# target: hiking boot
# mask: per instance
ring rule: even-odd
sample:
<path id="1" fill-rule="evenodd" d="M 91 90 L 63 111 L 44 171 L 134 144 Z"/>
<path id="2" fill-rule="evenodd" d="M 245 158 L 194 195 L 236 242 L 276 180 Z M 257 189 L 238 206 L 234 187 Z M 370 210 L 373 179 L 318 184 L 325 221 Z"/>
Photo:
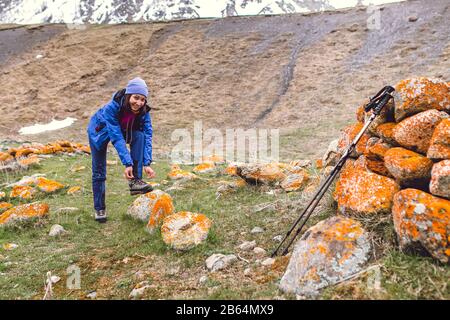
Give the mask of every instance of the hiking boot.
<path id="1" fill-rule="evenodd" d="M 130 180 L 129 184 L 130 190 L 130 194 L 133 195 L 140 194 L 144 194 L 153 191 L 153 187 L 142 180 L 140 179 L 132 179 L 134 180 Z"/>
<path id="2" fill-rule="evenodd" d="M 100 223 L 105 223 L 107 220 L 106 211 L 104 210 L 96 210 L 95 213 L 95 220 Z"/>

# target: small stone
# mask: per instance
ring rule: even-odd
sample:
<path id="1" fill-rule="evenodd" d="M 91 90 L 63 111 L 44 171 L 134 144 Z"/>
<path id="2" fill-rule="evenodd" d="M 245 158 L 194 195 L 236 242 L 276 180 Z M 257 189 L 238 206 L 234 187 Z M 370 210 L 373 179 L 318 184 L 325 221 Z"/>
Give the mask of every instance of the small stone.
<path id="1" fill-rule="evenodd" d="M 54 237 L 59 236 L 65 233 L 66 231 L 61 225 L 57 224 L 56 224 L 52 226 L 49 233 L 49 236 Z"/>
<path id="2" fill-rule="evenodd" d="M 96 291 L 93 291 L 91 292 L 86 295 L 86 298 L 92 299 L 96 299 L 97 295 Z"/>
<path id="3" fill-rule="evenodd" d="M 61 280 L 62 279 L 58 276 L 54 275 L 55 276 L 51 276 L 51 278 L 50 278 L 52 284 L 55 284 Z M 48 279 L 49 280 L 48 278 L 46 281 L 47 285 L 49 283 Z"/>
<path id="4" fill-rule="evenodd" d="M 252 240 L 254 241 L 246 241 L 242 243 L 239 247 L 240 250 L 247 251 L 253 250 L 256 246 L 256 241 Z"/>
<path id="5" fill-rule="evenodd" d="M 251 273 L 251 268 L 246 268 L 244 271 L 244 275 L 247 276 L 249 276 Z"/>
<path id="6" fill-rule="evenodd" d="M 208 276 L 206 275 L 204 275 L 200 277 L 199 282 L 200 285 L 204 285 L 208 280 Z"/>
<path id="7" fill-rule="evenodd" d="M 141 297 L 142 297 L 145 292 L 149 287 L 149 285 L 145 285 L 135 288 L 130 292 L 129 297 L 133 299 L 137 299 Z"/>
<path id="8" fill-rule="evenodd" d="M 207 258 L 206 262 L 206 266 L 209 270 L 213 272 L 224 269 L 233 263 L 237 261 L 237 257 L 234 255 L 214 254 Z"/>
<path id="9" fill-rule="evenodd" d="M 59 208 L 56 210 L 55 211 L 56 214 L 67 213 L 71 213 L 75 212 L 80 211 L 80 209 L 75 207 L 62 207 L 64 208 Z"/>
<path id="10" fill-rule="evenodd" d="M 262 255 L 266 254 L 266 250 L 262 248 L 258 247 L 255 247 L 253 250 L 253 252 L 257 255 Z"/>
<path id="11" fill-rule="evenodd" d="M 274 264 L 275 263 L 275 259 L 273 258 L 268 258 L 264 260 L 260 263 L 264 266 L 269 266 Z"/>
<path id="12" fill-rule="evenodd" d="M 19 247 L 17 246 L 19 245 L 12 243 L 6 243 L 4 244 L 3 245 L 3 249 L 9 251 L 13 250 Z"/>
<path id="13" fill-rule="evenodd" d="M 410 22 L 416 22 L 418 19 L 418 17 L 414 15 L 410 16 L 408 18 L 409 23 Z"/>
<path id="14" fill-rule="evenodd" d="M 251 231 L 252 234 L 261 233 L 265 232 L 264 231 L 261 227 L 254 227 Z"/>
<path id="15" fill-rule="evenodd" d="M 283 236 L 282 235 L 278 235 L 274 237 L 273 236 L 273 240 L 276 242 L 281 242 L 283 238 Z"/>
<path id="16" fill-rule="evenodd" d="M 141 282 L 145 280 L 146 276 L 146 274 L 142 271 L 137 271 L 134 275 L 134 279 L 137 281 Z"/>

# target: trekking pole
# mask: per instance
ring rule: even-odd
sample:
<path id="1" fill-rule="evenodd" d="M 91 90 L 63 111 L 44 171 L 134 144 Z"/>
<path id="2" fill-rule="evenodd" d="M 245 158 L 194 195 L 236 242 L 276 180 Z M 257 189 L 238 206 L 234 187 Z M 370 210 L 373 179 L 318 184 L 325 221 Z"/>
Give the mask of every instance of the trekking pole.
<path id="1" fill-rule="evenodd" d="M 372 110 L 372 114 L 368 120 L 341 157 L 336 165 L 311 199 L 298 218 L 287 232 L 285 236 L 270 257 L 276 256 L 284 243 L 294 230 L 298 224 L 302 221 L 301 224 L 293 236 L 288 243 L 282 254 L 283 256 L 288 252 L 289 248 L 295 239 L 300 233 L 306 223 L 323 196 L 355 148 L 357 144 L 367 129 L 378 115 L 379 115 L 384 107 L 392 97 L 392 93 L 396 90 L 390 86 L 386 86 L 378 92 L 375 96 L 371 98 L 369 102 L 364 108 L 365 112 Z M 306 218 L 302 222 L 304 216 Z"/>

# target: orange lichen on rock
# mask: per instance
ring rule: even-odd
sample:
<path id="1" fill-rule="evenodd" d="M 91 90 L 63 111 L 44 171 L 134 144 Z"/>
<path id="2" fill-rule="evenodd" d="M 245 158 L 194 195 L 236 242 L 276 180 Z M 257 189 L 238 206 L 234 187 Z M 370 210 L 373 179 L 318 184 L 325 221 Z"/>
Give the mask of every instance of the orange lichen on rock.
<path id="1" fill-rule="evenodd" d="M 352 142 L 361 130 L 363 128 L 363 124 L 357 123 L 344 128 L 338 143 L 338 149 L 339 153 L 343 154 L 343 153 Z M 366 148 L 367 142 L 370 137 L 366 132 L 361 138 L 356 146 L 354 151 L 352 152 L 351 156 L 355 158 L 364 153 Z"/>
<path id="2" fill-rule="evenodd" d="M 4 198 L 5 196 L 6 198 L 6 193 L 1 191 L 0 192 L 0 200 Z"/>
<path id="3" fill-rule="evenodd" d="M 449 263 L 450 259 L 450 201 L 433 196 L 425 192 L 414 189 L 404 189 L 396 194 L 394 198 L 394 204 L 392 212 L 393 216 L 394 226 L 399 238 L 401 249 L 411 249 L 420 251 L 424 249 L 433 257 L 444 263 Z"/>
<path id="4" fill-rule="evenodd" d="M 281 183 L 281 187 L 287 192 L 299 190 L 305 186 L 309 179 L 309 175 L 307 171 L 303 169 L 303 171 L 302 172 L 294 173 L 286 177 Z"/>
<path id="5" fill-rule="evenodd" d="M 20 148 L 16 150 L 15 154 L 15 158 L 18 158 L 25 157 L 30 154 L 34 152 L 34 150 L 30 148 Z"/>
<path id="6" fill-rule="evenodd" d="M 74 187 L 69 188 L 67 192 L 68 195 L 73 195 L 79 193 L 80 193 L 81 189 L 81 186 L 72 186 Z"/>
<path id="7" fill-rule="evenodd" d="M 34 196 L 37 190 L 30 186 L 21 186 L 17 185 L 12 188 L 10 195 L 11 198 L 18 198 L 16 197 L 23 199 L 32 199 Z"/>
<path id="8" fill-rule="evenodd" d="M 403 80 L 396 84 L 394 96 L 395 102 L 395 118 L 398 123 L 405 118 L 426 110 L 433 109 L 444 111 L 450 111 L 450 88 L 449 84 L 441 80 L 421 77 L 417 78 Z"/>
<path id="9" fill-rule="evenodd" d="M 10 203 L 6 202 L 0 202 L 0 212 L 2 212 L 14 206 Z"/>
<path id="10" fill-rule="evenodd" d="M 421 180 L 430 178 L 433 162 L 429 159 L 417 153 L 400 147 L 392 148 L 387 151 L 384 158 L 386 167 L 392 175 L 402 183 L 414 180 Z"/>
<path id="11" fill-rule="evenodd" d="M 352 219 L 340 216 L 335 216 L 322 221 L 307 230 L 301 238 L 296 243 L 286 271 L 281 280 L 280 287 L 283 291 L 303 295 L 312 296 L 316 295 L 321 288 L 331 285 L 356 273 L 362 270 L 364 265 L 369 259 L 371 248 L 369 236 L 360 223 Z"/>
<path id="12" fill-rule="evenodd" d="M 443 119 L 436 127 L 434 131 L 430 142 L 430 146 L 427 152 L 427 157 L 431 159 L 438 160 L 450 159 L 450 119 Z"/>
<path id="13" fill-rule="evenodd" d="M 126 213 L 136 219 L 143 221 L 147 223 L 147 230 L 152 233 L 159 225 L 166 216 L 171 215 L 174 211 L 174 206 L 170 195 L 160 190 L 156 190 L 137 197 L 129 208 Z"/>
<path id="14" fill-rule="evenodd" d="M 400 186 L 392 179 L 384 176 L 358 169 L 349 164 L 341 173 L 336 185 L 334 197 L 338 204 L 338 208 L 339 212 L 347 214 L 356 214 L 369 215 L 386 213 L 390 212 L 392 205 L 393 195 L 400 190 Z"/>
<path id="15" fill-rule="evenodd" d="M 376 173 L 387 177 L 393 178 L 393 177 L 388 170 L 385 165 L 383 161 L 379 160 L 370 159 L 367 157 L 363 155 L 362 155 L 355 161 L 354 165 L 356 169 L 360 169 L 365 171 L 370 172 Z"/>
<path id="16" fill-rule="evenodd" d="M 212 162 L 216 164 L 221 164 L 225 162 L 225 159 L 221 156 L 217 155 L 213 154 L 215 155 L 206 156 L 202 157 L 202 162 Z"/>
<path id="17" fill-rule="evenodd" d="M 8 153 L 0 152 L 0 162 L 8 162 L 14 159 L 14 157 Z"/>
<path id="18" fill-rule="evenodd" d="M 194 166 L 193 172 L 200 173 L 208 173 L 213 171 L 217 168 L 216 167 L 214 163 L 215 162 L 205 162 L 200 164 L 195 167 Z"/>
<path id="19" fill-rule="evenodd" d="M 394 138 L 394 128 L 395 128 L 397 124 L 393 122 L 388 122 L 380 125 L 376 128 L 375 133 L 378 137 L 379 137 L 385 142 L 391 144 L 396 144 L 396 142 Z"/>
<path id="20" fill-rule="evenodd" d="M 230 164 L 225 168 L 224 172 L 225 174 L 235 176 L 237 175 L 237 164 Z"/>
<path id="21" fill-rule="evenodd" d="M 48 204 L 42 203 L 33 203 L 29 204 L 25 204 L 14 207 L 8 210 L 0 215 L 0 225 L 5 225 L 11 223 L 15 221 L 25 220 L 30 218 L 39 217 L 43 217 L 47 215 L 49 211 L 49 207 Z"/>
<path id="22" fill-rule="evenodd" d="M 40 160 L 37 156 L 38 155 L 33 155 L 26 158 L 20 159 L 18 161 L 19 164 L 26 167 L 31 165 L 38 164 L 39 164 Z"/>
<path id="23" fill-rule="evenodd" d="M 167 176 L 171 179 L 173 180 L 184 179 L 188 179 L 188 180 L 196 178 L 196 175 L 194 174 L 181 169 L 178 165 L 175 164 L 171 166 L 171 170 L 168 174 Z"/>
<path id="24" fill-rule="evenodd" d="M 64 185 L 56 181 L 44 178 L 45 177 L 38 177 L 37 180 L 36 186 L 42 191 L 47 193 L 51 193 L 59 190 L 65 187 L 64 186 Z"/>
<path id="25" fill-rule="evenodd" d="M 372 145 L 373 146 L 368 147 L 366 154 L 367 158 L 375 160 L 384 160 L 384 156 L 385 154 L 391 147 L 392 146 L 387 143 L 386 143 L 381 140 Z"/>
<path id="26" fill-rule="evenodd" d="M 161 234 L 164 242 L 168 245 L 177 250 L 188 250 L 206 240 L 212 223 L 205 215 L 198 213 L 194 213 L 185 211 L 181 211 L 166 217 L 161 227 Z"/>
<path id="27" fill-rule="evenodd" d="M 431 174 L 430 188 L 430 192 L 434 195 L 444 197 L 450 200 L 450 160 L 444 160 L 440 162 L 435 164 L 434 163 Z"/>
<path id="28" fill-rule="evenodd" d="M 427 153 L 435 129 L 442 119 L 449 117 L 447 113 L 434 110 L 428 110 L 405 119 L 396 125 L 394 129 L 394 138 L 400 146 L 425 154 Z"/>
<path id="29" fill-rule="evenodd" d="M 365 104 L 364 104 L 360 106 L 359 106 L 356 111 L 356 120 L 360 123 L 364 124 L 365 120 L 365 114 L 364 107 L 365 109 Z"/>

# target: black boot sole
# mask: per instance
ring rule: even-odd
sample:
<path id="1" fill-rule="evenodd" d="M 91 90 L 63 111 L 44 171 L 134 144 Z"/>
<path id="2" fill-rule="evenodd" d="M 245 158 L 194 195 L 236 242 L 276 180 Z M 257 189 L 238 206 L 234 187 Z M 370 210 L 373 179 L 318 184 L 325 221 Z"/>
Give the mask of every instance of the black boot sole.
<path id="1" fill-rule="evenodd" d="M 141 190 L 131 191 L 130 189 L 130 194 L 132 195 L 145 194 L 150 192 L 154 190 L 152 188 L 150 189 L 145 190 Z"/>
<path id="2" fill-rule="evenodd" d="M 106 223 L 107 222 L 107 218 L 98 218 L 100 219 L 95 219 L 95 221 L 97 221 L 99 223 Z"/>

